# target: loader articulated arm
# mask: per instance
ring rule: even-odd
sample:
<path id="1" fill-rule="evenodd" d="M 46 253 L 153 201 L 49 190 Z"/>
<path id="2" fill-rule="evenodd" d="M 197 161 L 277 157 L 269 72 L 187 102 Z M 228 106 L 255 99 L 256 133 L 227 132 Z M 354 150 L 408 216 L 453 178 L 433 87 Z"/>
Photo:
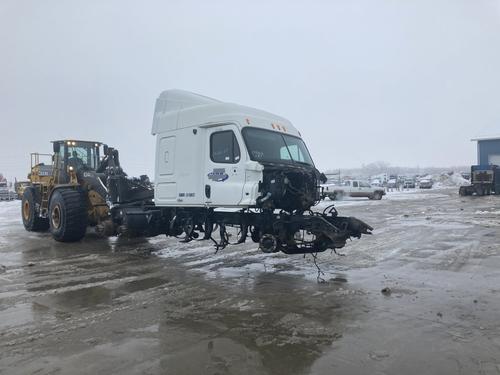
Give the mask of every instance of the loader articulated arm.
<path id="1" fill-rule="evenodd" d="M 129 178 L 120 166 L 119 153 L 117 149 L 105 146 L 104 151 L 105 155 L 96 171 L 102 178 L 103 182 L 107 189 L 107 195 L 106 199 L 110 205 L 125 204 L 133 204 L 150 203 L 154 195 L 154 191 L 151 182 L 147 176 L 143 175 L 138 178 Z"/>

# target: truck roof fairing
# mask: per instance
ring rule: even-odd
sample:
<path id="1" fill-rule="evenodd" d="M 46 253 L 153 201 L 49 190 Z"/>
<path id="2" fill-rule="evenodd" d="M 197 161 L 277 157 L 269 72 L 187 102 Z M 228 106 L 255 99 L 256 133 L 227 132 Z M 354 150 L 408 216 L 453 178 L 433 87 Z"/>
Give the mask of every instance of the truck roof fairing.
<path id="1" fill-rule="evenodd" d="M 228 123 L 234 123 L 240 126 L 251 126 L 286 133 L 300 137 L 298 130 L 293 126 L 291 122 L 284 118 L 265 111 L 236 104 L 223 102 L 207 97 L 186 91 L 174 89 L 162 92 L 156 102 L 153 121 L 152 132 L 153 135 L 178 129 L 193 127 L 208 127 L 213 124 L 214 125 Z"/>

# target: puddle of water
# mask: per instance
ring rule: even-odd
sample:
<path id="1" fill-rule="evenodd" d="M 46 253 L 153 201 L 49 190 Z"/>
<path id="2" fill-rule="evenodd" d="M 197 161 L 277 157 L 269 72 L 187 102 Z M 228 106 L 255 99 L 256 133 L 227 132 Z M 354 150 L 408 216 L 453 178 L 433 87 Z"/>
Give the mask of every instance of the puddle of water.
<path id="1" fill-rule="evenodd" d="M 60 293 L 54 293 L 36 298 L 36 302 L 42 305 L 58 309 L 67 310 L 87 308 L 92 308 L 101 305 L 108 305 L 112 304 L 114 299 L 122 296 L 156 287 L 167 283 L 168 280 L 156 277 L 151 278 L 137 279 L 122 284 L 115 287 L 104 285 L 99 285 L 70 290 Z"/>
<path id="2" fill-rule="evenodd" d="M 32 305 L 27 303 L 18 304 L 8 308 L 1 310 L 2 319 L 0 319 L 0 329 L 9 328 L 26 324 L 33 321 L 34 317 L 32 309 Z"/>

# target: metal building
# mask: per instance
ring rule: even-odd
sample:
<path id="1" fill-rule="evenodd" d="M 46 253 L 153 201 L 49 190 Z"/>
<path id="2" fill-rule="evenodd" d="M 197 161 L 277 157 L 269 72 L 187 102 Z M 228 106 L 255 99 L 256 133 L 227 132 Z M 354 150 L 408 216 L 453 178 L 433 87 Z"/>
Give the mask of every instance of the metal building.
<path id="1" fill-rule="evenodd" d="M 500 136 L 495 137 L 484 137 L 472 139 L 472 141 L 477 141 L 477 165 L 496 165 L 500 166 Z"/>

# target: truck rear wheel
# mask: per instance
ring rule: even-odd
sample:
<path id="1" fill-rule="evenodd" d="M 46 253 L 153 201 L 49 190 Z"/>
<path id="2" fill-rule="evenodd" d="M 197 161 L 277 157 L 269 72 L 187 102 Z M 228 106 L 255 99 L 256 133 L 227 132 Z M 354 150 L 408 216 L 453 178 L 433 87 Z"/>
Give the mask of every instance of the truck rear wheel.
<path id="1" fill-rule="evenodd" d="M 85 196 L 81 191 L 73 189 L 56 189 L 52 195 L 49 206 L 49 214 L 50 230 L 54 239 L 61 242 L 73 242 L 78 241 L 83 238 L 86 232 L 87 224 L 87 210 Z"/>
<path id="2" fill-rule="evenodd" d="M 381 200 L 383 195 L 382 194 L 380 191 L 376 191 L 373 195 L 373 199 L 376 200 Z"/>
<path id="3" fill-rule="evenodd" d="M 37 203 L 40 204 L 39 198 L 37 199 L 38 195 L 34 188 L 26 188 L 23 194 L 21 207 L 21 211 L 24 228 L 28 231 L 46 231 L 49 227 L 49 222 L 47 218 L 43 218 L 38 216 L 38 212 L 36 207 Z"/>

